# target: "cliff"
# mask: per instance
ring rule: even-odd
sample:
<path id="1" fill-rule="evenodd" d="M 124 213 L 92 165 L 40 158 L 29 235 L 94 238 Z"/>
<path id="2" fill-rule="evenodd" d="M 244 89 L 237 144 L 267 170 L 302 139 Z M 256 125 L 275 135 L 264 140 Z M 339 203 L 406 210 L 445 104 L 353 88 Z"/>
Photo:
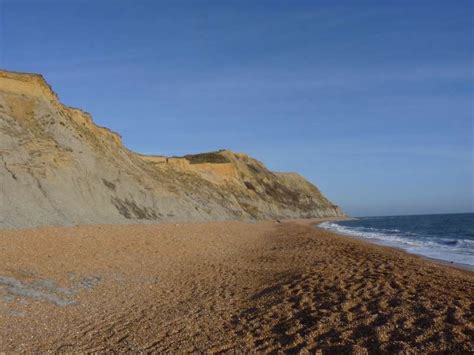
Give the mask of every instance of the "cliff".
<path id="1" fill-rule="evenodd" d="M 297 174 L 271 172 L 260 162 L 244 154 L 238 154 L 227 150 L 181 157 L 146 156 L 132 152 L 124 147 L 118 134 L 96 125 L 89 114 L 80 110 L 62 105 L 48 83 L 40 75 L 0 71 L 0 228 L 34 227 L 44 225 L 58 225 L 160 221 L 194 221 L 239 219 L 243 220 L 342 216 L 343 212 L 324 197 L 316 187 Z"/>

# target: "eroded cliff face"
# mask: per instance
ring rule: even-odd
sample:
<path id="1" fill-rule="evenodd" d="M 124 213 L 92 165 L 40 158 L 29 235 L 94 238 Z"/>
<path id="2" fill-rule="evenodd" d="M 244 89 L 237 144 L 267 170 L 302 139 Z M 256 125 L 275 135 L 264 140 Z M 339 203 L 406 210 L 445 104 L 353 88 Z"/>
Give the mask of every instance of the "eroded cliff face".
<path id="1" fill-rule="evenodd" d="M 118 134 L 94 124 L 88 113 L 62 105 L 50 87 L 40 75 L 0 71 L 0 228 L 34 227 L 44 225 L 58 225 L 160 221 L 195 221 L 237 219 L 241 220 L 343 216 L 342 211 L 325 198 L 316 187 L 297 174 L 272 173 L 260 162 L 244 154 L 222 151 L 179 157 L 145 156 L 130 151 L 124 147 Z"/>

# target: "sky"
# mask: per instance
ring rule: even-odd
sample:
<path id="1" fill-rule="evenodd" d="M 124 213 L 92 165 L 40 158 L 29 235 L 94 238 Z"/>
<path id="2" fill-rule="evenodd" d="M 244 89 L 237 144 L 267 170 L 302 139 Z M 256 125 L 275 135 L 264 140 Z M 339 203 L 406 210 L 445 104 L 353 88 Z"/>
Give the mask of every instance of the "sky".
<path id="1" fill-rule="evenodd" d="M 474 211 L 473 108 L 473 1 L 419 1 L 221 0 L 154 1 L 140 0 L 0 0 L 0 69 L 42 73 L 64 103 L 90 112 L 99 125 L 108 127 L 122 135 L 124 143 L 131 149 L 141 153 L 173 155 L 228 149 L 246 153 L 262 161 L 273 171 L 297 171 L 318 186 L 326 196 L 352 216 L 470 212 Z"/>

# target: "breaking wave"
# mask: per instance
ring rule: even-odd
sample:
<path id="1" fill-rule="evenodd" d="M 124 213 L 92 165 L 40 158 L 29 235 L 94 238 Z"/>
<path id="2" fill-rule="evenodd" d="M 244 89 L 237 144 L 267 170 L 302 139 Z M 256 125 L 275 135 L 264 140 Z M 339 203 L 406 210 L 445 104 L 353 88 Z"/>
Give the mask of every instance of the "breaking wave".
<path id="1" fill-rule="evenodd" d="M 318 227 L 341 234 L 366 239 L 375 243 L 400 248 L 409 252 L 428 257 L 464 265 L 474 269 L 474 241 L 472 237 L 472 230 L 464 226 L 464 229 L 458 226 L 456 234 L 452 232 L 453 226 L 443 234 L 443 228 L 438 225 L 436 230 L 432 225 L 424 227 L 428 224 L 413 223 L 414 216 L 410 216 L 411 225 L 402 220 L 398 221 L 392 217 L 386 217 L 391 220 L 386 224 L 391 226 L 388 228 L 382 228 L 383 224 L 382 217 L 377 217 L 376 223 L 369 218 L 364 218 L 354 221 L 332 222 L 322 222 Z M 400 228 L 395 228 L 392 226 L 398 222 L 400 223 Z M 378 227 L 370 226 L 377 223 Z"/>

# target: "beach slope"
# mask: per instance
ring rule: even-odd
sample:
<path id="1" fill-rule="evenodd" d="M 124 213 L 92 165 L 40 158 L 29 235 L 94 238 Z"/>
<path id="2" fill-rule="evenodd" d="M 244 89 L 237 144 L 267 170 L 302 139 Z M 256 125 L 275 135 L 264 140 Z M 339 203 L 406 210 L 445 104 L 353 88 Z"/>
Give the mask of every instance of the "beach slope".
<path id="1" fill-rule="evenodd" d="M 429 261 L 400 251 L 329 233 L 312 227 L 309 222 L 294 221 L 285 223 L 263 222 L 252 224 L 237 222 L 218 222 L 197 224 L 129 225 L 112 225 L 69 227 L 48 227 L 31 230 L 0 232 L 0 247 L 2 258 L 0 268 L 0 351 L 68 351 L 73 352 L 114 351 L 179 352 L 202 351 L 322 351 L 326 353 L 430 352 L 435 351 L 456 353 L 472 351 L 474 273 Z"/>

